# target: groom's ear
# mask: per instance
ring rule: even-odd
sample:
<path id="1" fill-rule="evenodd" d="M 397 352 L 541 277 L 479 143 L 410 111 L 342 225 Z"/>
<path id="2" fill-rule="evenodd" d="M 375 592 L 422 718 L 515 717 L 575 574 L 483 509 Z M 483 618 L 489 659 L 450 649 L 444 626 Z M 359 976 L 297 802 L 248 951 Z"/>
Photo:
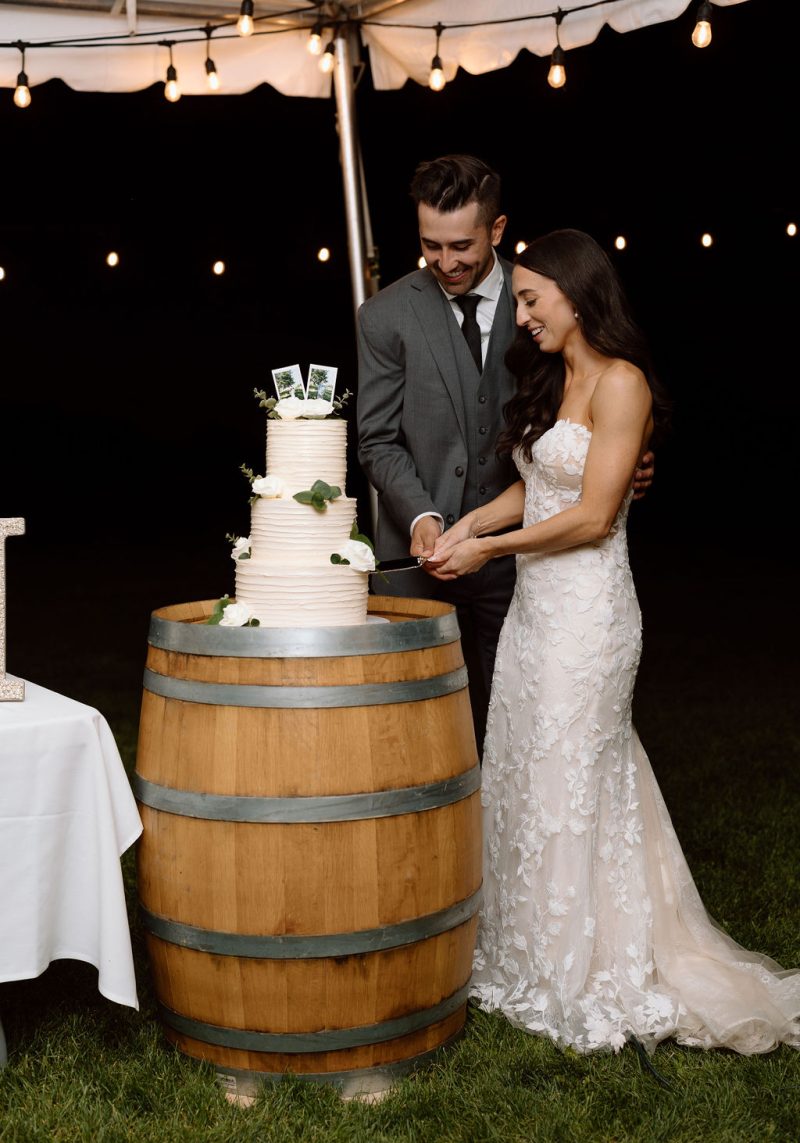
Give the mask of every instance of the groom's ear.
<path id="1" fill-rule="evenodd" d="M 507 223 L 507 216 L 501 214 L 493 223 L 490 230 L 491 244 L 496 247 L 501 240 Z"/>

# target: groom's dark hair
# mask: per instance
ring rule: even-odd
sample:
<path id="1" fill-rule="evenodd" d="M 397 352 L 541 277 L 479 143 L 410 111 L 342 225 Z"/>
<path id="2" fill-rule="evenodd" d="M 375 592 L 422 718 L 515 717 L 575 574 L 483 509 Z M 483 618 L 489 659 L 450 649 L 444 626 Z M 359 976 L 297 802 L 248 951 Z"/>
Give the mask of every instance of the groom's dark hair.
<path id="1" fill-rule="evenodd" d="M 418 165 L 410 186 L 411 197 L 417 206 L 422 203 L 444 213 L 451 213 L 472 202 L 477 202 L 479 209 L 479 219 L 489 229 L 500 214 L 500 197 L 501 183 L 500 176 L 481 160 L 472 155 L 454 154 L 423 162 Z"/>

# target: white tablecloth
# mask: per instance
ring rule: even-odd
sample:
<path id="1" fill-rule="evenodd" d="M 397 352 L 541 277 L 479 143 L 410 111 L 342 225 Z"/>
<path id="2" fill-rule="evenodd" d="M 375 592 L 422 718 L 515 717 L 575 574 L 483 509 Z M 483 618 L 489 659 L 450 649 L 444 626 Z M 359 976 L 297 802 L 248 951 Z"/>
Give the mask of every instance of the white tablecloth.
<path id="1" fill-rule="evenodd" d="M 26 681 L 24 702 L 0 702 L 0 982 L 37 977 L 55 959 L 68 958 L 92 963 L 98 970 L 99 992 L 112 1001 L 138 1008 L 138 1002 L 125 897 L 119 857 L 140 835 L 143 826 L 114 739 L 105 719 L 95 709 Z"/>

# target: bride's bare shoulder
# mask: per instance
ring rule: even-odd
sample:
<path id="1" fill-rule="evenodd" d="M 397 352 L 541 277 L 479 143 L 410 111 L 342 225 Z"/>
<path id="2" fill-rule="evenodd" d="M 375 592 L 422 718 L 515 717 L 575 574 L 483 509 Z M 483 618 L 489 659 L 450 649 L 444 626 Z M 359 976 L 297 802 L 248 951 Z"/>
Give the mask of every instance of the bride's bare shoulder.
<path id="1" fill-rule="evenodd" d="M 650 388 L 643 371 L 629 361 L 622 359 L 609 359 L 608 363 L 598 379 L 592 399 L 609 400 L 650 398 Z"/>

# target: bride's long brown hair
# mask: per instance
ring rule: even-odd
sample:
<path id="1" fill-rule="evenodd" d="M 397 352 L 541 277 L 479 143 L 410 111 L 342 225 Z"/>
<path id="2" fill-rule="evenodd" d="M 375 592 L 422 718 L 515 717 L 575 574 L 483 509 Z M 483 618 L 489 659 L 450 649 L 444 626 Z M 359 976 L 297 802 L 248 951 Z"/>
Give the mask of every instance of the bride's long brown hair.
<path id="1" fill-rule="evenodd" d="M 582 231 L 562 228 L 534 241 L 516 256 L 515 264 L 536 272 L 554 281 L 578 314 L 582 335 L 592 348 L 607 357 L 625 359 L 641 369 L 652 392 L 654 431 L 650 442 L 656 441 L 668 427 L 670 404 L 665 392 L 655 375 L 644 335 L 634 320 L 624 289 L 609 258 L 593 238 Z M 497 453 L 506 454 L 518 447 L 529 462 L 534 441 L 554 425 L 564 394 L 565 365 L 561 354 L 542 352 L 526 329 L 518 328 L 516 336 L 505 357 L 506 365 L 517 380 L 517 391 L 504 408 L 506 426 L 497 441 Z"/>

